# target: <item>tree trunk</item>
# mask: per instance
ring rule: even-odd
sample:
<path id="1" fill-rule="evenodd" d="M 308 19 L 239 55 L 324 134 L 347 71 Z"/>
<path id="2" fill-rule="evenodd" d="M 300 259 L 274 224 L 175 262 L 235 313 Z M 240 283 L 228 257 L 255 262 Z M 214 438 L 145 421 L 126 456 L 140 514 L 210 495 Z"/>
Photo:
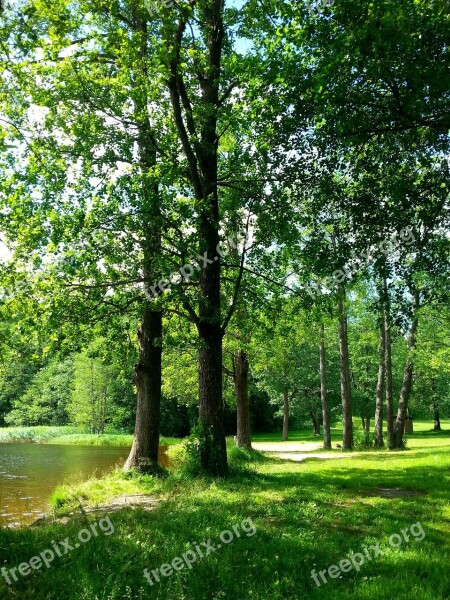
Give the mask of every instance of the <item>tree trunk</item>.
<path id="1" fill-rule="evenodd" d="M 234 378 L 237 409 L 237 438 L 236 442 L 238 447 L 244 448 L 250 450 L 252 449 L 250 427 L 250 415 L 248 393 L 248 375 L 249 367 L 247 353 L 242 350 L 237 350 L 234 355 Z"/>
<path id="2" fill-rule="evenodd" d="M 141 326 L 138 332 L 139 350 L 139 361 L 135 368 L 135 376 L 134 380 L 137 388 L 137 403 L 135 431 L 132 449 L 124 467 L 125 471 L 135 468 L 143 472 L 156 472 L 158 464 L 160 418 L 161 386 L 162 330 L 162 311 L 155 311 L 148 308 L 144 312 Z"/>
<path id="3" fill-rule="evenodd" d="M 436 400 L 435 399 L 433 403 L 434 407 L 434 431 L 441 431 L 440 416 L 439 404 L 438 404 Z"/>
<path id="4" fill-rule="evenodd" d="M 149 101 L 146 84 L 149 75 L 147 65 L 147 23 L 136 14 L 134 23 L 140 39 L 138 70 L 138 76 L 131 87 L 131 94 L 134 104 L 137 127 L 137 144 L 139 152 L 139 163 L 141 175 L 141 198 L 140 215 L 143 234 L 143 257 L 142 268 L 147 299 L 149 298 L 148 289 L 161 279 L 160 261 L 162 252 L 161 239 L 162 224 L 159 188 L 158 182 L 147 175 L 157 166 L 157 144 L 148 111 Z M 135 371 L 134 382 L 137 389 L 137 401 L 134 440 L 130 453 L 124 467 L 125 471 L 134 468 L 144 472 L 157 472 L 160 428 L 160 415 L 162 372 L 162 311 L 151 307 L 146 303 L 143 309 L 141 323 L 138 333 L 139 356 Z"/>
<path id="5" fill-rule="evenodd" d="M 288 390 L 286 387 L 284 390 L 284 403 L 283 422 L 282 437 L 282 441 L 287 441 L 288 439 L 289 423 L 289 395 Z"/>
<path id="6" fill-rule="evenodd" d="M 184 77 L 181 48 L 187 21 L 182 19 L 174 34 L 168 83 L 175 124 L 188 166 L 188 174 L 195 197 L 195 209 L 197 216 L 198 248 L 202 261 L 198 299 L 199 305 L 198 318 L 186 297 L 183 302 L 196 324 L 199 336 L 199 412 L 201 433 L 200 460 L 203 470 L 210 475 L 225 475 L 228 470 L 223 415 L 222 372 L 222 340 L 224 332 L 221 323 L 221 268 L 218 254 L 220 221 L 218 193 L 218 115 L 221 104 L 221 69 L 224 34 L 223 16 L 224 12 L 224 0 L 209 0 L 202 9 L 202 18 L 198 25 L 199 30 L 203 35 L 207 56 L 207 66 L 198 77 L 197 83 L 202 89 L 197 101 L 199 111 L 187 107 L 186 83 Z M 196 112 L 202 112 L 196 124 Z"/>
<path id="7" fill-rule="evenodd" d="M 433 431 L 441 431 L 439 401 L 438 401 L 435 388 L 435 379 L 433 376 L 431 379 L 431 387 L 433 403 L 434 421 L 434 426 Z"/>
<path id="8" fill-rule="evenodd" d="M 313 435 L 320 435 L 320 422 L 318 418 L 314 413 L 312 410 L 310 413 L 310 417 L 312 422 L 313 428 Z"/>
<path id="9" fill-rule="evenodd" d="M 369 434 L 370 432 L 370 416 L 367 411 L 365 418 L 365 425 L 364 429 L 366 434 Z"/>
<path id="10" fill-rule="evenodd" d="M 392 357 L 391 334 L 391 324 L 390 301 L 388 291 L 386 275 L 383 279 L 384 313 L 384 327 L 385 349 L 385 381 L 386 385 L 385 389 L 386 399 L 386 421 L 388 448 L 391 449 L 395 448 L 394 421 L 393 395 L 392 388 Z"/>
<path id="11" fill-rule="evenodd" d="M 200 458 L 202 469 L 211 476 L 226 476 L 228 470 L 227 463 L 226 444 L 223 417 L 222 360 L 222 335 L 220 324 L 212 325 L 204 322 L 199 325 L 200 346 L 199 355 L 199 411 L 201 443 L 200 450 Z"/>
<path id="12" fill-rule="evenodd" d="M 374 443 L 375 447 L 380 448 L 384 446 L 383 433 L 383 393 L 385 374 L 385 341 L 383 317 L 384 317 L 384 311 L 382 311 L 382 321 L 380 327 L 379 363 L 378 375 L 376 389 L 376 403 L 374 429 Z"/>
<path id="13" fill-rule="evenodd" d="M 220 258 L 202 267 L 200 275 L 199 312 L 199 320 L 197 324 L 200 344 L 199 355 L 199 413 L 202 441 L 200 448 L 200 459 L 203 470 L 211 476 L 223 476 L 227 474 L 228 470 L 225 433 L 223 419 L 223 401 L 222 368 L 223 352 L 222 348 L 223 334 L 221 323 L 221 295 Z M 217 187 L 213 185 L 213 191 L 207 203 L 205 198 L 203 204 L 209 204 L 209 212 L 205 207 L 201 218 L 200 235 L 200 254 L 218 258 L 216 249 L 219 244 L 218 219 L 218 206 Z"/>
<path id="14" fill-rule="evenodd" d="M 343 450 L 351 450 L 353 446 L 352 403 L 350 377 L 349 356 L 348 344 L 347 321 L 347 317 L 345 305 L 345 289 L 340 285 L 338 304 L 339 330 L 340 360 L 340 370 L 341 392 L 343 419 Z"/>
<path id="15" fill-rule="evenodd" d="M 326 368 L 324 324 L 321 322 L 320 329 L 320 372 L 321 394 L 322 413 L 323 425 L 323 447 L 327 449 L 331 449 L 330 415 L 327 397 L 326 376 Z"/>
<path id="16" fill-rule="evenodd" d="M 414 353 L 416 346 L 416 336 L 418 325 L 418 312 L 420 304 L 419 292 L 416 289 L 414 295 L 412 320 L 408 343 L 408 354 L 405 365 L 403 377 L 403 382 L 400 396 L 396 423 L 395 426 L 395 446 L 400 449 L 403 445 L 403 439 L 409 399 L 412 387 L 413 370 L 414 362 Z"/>

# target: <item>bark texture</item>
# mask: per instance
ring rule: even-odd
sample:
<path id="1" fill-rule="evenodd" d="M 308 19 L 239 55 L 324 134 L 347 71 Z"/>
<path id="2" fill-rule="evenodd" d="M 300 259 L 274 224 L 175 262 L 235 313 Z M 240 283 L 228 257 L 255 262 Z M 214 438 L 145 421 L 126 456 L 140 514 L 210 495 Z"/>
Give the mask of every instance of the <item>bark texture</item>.
<path id="1" fill-rule="evenodd" d="M 139 348 L 139 361 L 135 368 L 135 381 L 137 388 L 137 404 L 136 421 L 133 445 L 129 456 L 124 466 L 124 470 L 135 468 L 143 472 L 156 472 L 158 463 L 161 390 L 162 325 L 162 312 L 146 309 L 144 314 L 141 326 L 138 332 Z"/>
<path id="2" fill-rule="evenodd" d="M 199 326 L 200 343 L 199 358 L 199 414 L 202 439 L 200 449 L 200 459 L 203 470 L 207 473 L 216 476 L 224 476 L 227 472 L 227 463 L 226 444 L 223 417 L 222 360 L 222 335 L 220 324 L 212 324 L 202 321 Z"/>

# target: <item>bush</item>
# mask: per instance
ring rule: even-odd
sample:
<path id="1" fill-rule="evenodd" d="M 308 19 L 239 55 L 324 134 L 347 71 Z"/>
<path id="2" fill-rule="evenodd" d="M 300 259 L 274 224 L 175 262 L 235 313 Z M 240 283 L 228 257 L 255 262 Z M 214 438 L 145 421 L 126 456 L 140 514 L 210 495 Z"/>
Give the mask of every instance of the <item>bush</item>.
<path id="1" fill-rule="evenodd" d="M 172 460 L 172 464 L 176 464 L 176 471 L 182 476 L 189 478 L 196 478 L 202 476 L 203 472 L 200 459 L 202 444 L 211 443 L 208 438 L 211 434 L 208 432 L 202 434 L 201 426 L 196 426 L 188 438 L 171 451 L 170 455 Z M 253 450 L 251 451 L 239 448 L 235 444 L 235 443 L 230 437 L 227 441 L 227 450 L 230 472 L 233 474 L 242 474 L 244 471 L 249 474 L 252 472 L 252 464 L 266 460 L 261 452 Z"/>
<path id="2" fill-rule="evenodd" d="M 188 438 L 184 440 L 175 452 L 175 458 L 179 474 L 188 478 L 193 478 L 201 476 L 202 472 L 200 458 L 201 438 L 198 427 L 195 427 L 192 431 Z"/>
<path id="3" fill-rule="evenodd" d="M 361 429 L 359 429 L 354 432 L 354 448 L 362 450 L 367 449 L 373 448 L 375 444 L 374 433 L 368 433 Z"/>

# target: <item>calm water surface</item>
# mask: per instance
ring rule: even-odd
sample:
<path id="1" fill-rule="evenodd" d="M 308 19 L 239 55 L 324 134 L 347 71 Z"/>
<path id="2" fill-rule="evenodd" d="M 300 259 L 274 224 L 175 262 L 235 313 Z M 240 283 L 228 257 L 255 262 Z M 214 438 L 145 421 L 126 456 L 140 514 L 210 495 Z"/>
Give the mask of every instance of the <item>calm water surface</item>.
<path id="1" fill-rule="evenodd" d="M 59 484 L 84 480 L 94 475 L 101 475 L 112 470 L 117 465 L 122 466 L 129 453 L 128 447 L 50 445 L 27 443 L 0 443 L 0 526 L 15 526 L 30 524 L 41 514 L 46 511 L 49 497 Z"/>

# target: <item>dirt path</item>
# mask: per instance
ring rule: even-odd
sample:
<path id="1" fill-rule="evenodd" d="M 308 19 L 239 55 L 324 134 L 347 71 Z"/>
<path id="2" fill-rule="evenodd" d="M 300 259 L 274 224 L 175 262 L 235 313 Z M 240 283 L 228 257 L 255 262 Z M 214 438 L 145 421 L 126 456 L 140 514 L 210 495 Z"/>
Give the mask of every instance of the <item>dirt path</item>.
<path id="1" fill-rule="evenodd" d="M 291 442 L 257 442 L 251 443 L 254 449 L 268 454 L 273 455 L 285 460 L 289 460 L 299 462 L 312 458 L 317 459 L 336 459 L 351 458 L 360 455 L 356 453 L 318 452 L 313 452 L 322 448 L 322 444 L 318 442 Z"/>
<path id="2" fill-rule="evenodd" d="M 266 454 L 270 454 L 278 457 L 284 460 L 289 460 L 297 462 L 301 462 L 311 458 L 323 460 L 330 459 L 335 459 L 354 458 L 357 456 L 354 454 L 347 454 L 325 453 L 318 453 L 290 452 L 269 452 Z"/>
<path id="3" fill-rule="evenodd" d="M 254 449 L 264 452 L 307 452 L 316 451 L 323 447 L 321 442 L 300 442 L 288 441 L 286 442 L 251 442 Z"/>
<path id="4" fill-rule="evenodd" d="M 66 524 L 75 516 L 85 516 L 91 514 L 106 514 L 128 508 L 134 509 L 140 508 L 146 511 L 154 510 L 159 504 L 159 500 L 153 496 L 142 494 L 131 494 L 127 495 L 123 494 L 107 502 L 102 503 L 97 506 L 80 506 L 80 511 L 76 513 L 71 512 L 69 515 L 60 517 L 53 517 L 47 514 L 43 514 L 34 522 L 29 527 L 33 527 L 47 524 L 51 522 Z"/>

